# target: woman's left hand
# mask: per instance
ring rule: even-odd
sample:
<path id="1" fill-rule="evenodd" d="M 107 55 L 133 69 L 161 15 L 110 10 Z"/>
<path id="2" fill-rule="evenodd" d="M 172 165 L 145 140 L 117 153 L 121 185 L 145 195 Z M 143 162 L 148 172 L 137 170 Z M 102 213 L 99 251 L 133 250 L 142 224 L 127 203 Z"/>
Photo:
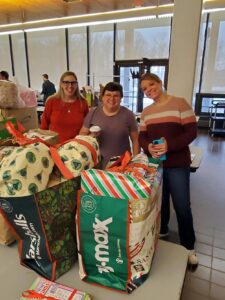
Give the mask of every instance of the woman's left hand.
<path id="1" fill-rule="evenodd" d="M 163 140 L 163 143 L 154 145 L 152 145 L 153 151 L 152 150 L 153 154 L 152 156 L 155 158 L 160 158 L 160 156 L 161 156 L 167 152 L 167 142 L 165 138 L 163 137 L 160 138 Z"/>

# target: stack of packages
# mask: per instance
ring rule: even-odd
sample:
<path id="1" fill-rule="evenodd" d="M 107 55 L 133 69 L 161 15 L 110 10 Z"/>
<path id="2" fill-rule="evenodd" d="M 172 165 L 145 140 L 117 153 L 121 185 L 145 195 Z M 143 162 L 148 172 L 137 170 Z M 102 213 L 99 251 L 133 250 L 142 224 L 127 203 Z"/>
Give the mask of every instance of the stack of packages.
<path id="1" fill-rule="evenodd" d="M 130 293 L 144 282 L 148 275 L 157 241 L 160 221 L 161 191 L 161 169 L 156 165 L 149 165 L 148 158 L 145 154 L 139 154 L 126 164 L 123 159 L 120 167 L 113 166 L 106 171 L 91 169 L 82 172 L 81 179 L 81 192 L 78 201 L 77 218 L 79 271 L 81 279 L 111 288 Z M 126 160 L 127 153 L 124 159 Z"/>
<path id="2" fill-rule="evenodd" d="M 22 86 L 17 83 L 11 82 L 13 81 L 0 80 L 0 106 L 1 114 L 6 118 L 15 118 L 23 125 L 25 129 L 33 129 L 38 127 L 37 106 L 37 101 L 35 92 L 28 87 Z"/>
<path id="3" fill-rule="evenodd" d="M 100 156 L 99 155 L 96 139 L 85 137 L 75 140 L 79 149 L 77 158 L 85 160 L 85 165 L 82 161 L 79 165 L 74 153 L 71 158 L 60 149 L 67 147 L 58 146 L 59 153 L 58 157 L 61 161 L 62 166 L 66 162 L 70 163 L 70 170 L 71 178 L 65 178 L 62 173 L 59 178 L 55 174 L 60 173 L 60 169 L 54 172 L 57 164 L 54 160 L 50 153 L 51 147 L 38 139 L 31 140 L 18 133 L 17 140 L 22 145 L 3 147 L 0 151 L 0 212 L 10 227 L 14 234 L 20 242 L 19 249 L 20 260 L 22 264 L 34 270 L 41 275 L 51 280 L 55 279 L 70 269 L 77 257 L 75 219 L 77 191 L 80 189 L 80 173 L 82 169 L 80 165 L 87 168 L 93 164 L 91 155 L 85 145 L 78 145 L 79 140 L 84 139 L 86 144 L 96 152 L 96 157 Z"/>
<path id="4" fill-rule="evenodd" d="M 0 142 L 8 138 L 12 138 L 12 136 L 5 128 L 6 122 L 10 120 L 14 125 L 22 131 L 27 131 L 26 135 L 31 138 L 39 137 L 44 140 L 51 144 L 57 144 L 57 135 L 55 132 L 48 130 L 42 130 L 38 128 L 37 103 L 37 99 L 35 91 L 25 86 L 9 81 L 4 80 L 0 80 Z"/>

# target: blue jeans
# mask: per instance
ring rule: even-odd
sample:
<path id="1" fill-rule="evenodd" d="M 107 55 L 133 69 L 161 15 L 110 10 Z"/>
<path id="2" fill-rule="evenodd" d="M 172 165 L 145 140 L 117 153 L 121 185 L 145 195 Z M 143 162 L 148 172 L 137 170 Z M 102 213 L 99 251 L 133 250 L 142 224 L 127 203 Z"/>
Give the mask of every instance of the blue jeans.
<path id="1" fill-rule="evenodd" d="M 169 201 L 171 196 L 173 204 L 176 214 L 178 224 L 178 228 L 181 246 L 182 245 L 189 250 L 194 249 L 195 235 L 193 225 L 193 220 L 191 208 L 190 197 L 190 167 L 183 167 L 181 168 L 163 168 L 163 189 L 162 196 L 161 219 L 161 228 L 160 232 L 164 233 L 168 232 L 168 227 L 170 216 L 170 203 Z"/>

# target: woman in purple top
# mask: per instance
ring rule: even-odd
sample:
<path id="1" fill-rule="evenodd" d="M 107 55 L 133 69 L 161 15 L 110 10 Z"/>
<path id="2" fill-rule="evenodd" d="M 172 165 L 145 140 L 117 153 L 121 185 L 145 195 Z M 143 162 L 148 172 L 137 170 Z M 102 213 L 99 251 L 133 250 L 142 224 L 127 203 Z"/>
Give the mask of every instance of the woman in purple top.
<path id="1" fill-rule="evenodd" d="M 126 150 L 130 151 L 134 155 L 139 154 L 138 132 L 137 123 L 135 119 L 134 114 L 128 109 L 120 105 L 123 94 L 123 90 L 122 86 L 118 83 L 114 82 L 110 82 L 105 85 L 102 94 L 102 106 L 97 107 L 90 110 L 84 121 L 83 127 L 81 128 L 80 133 L 86 135 L 90 134 L 90 127 L 95 125 L 101 127 L 101 132 L 98 138 L 100 148 L 100 152 L 103 158 L 103 169 L 105 167 L 111 157 L 116 156 L 122 155 Z"/>

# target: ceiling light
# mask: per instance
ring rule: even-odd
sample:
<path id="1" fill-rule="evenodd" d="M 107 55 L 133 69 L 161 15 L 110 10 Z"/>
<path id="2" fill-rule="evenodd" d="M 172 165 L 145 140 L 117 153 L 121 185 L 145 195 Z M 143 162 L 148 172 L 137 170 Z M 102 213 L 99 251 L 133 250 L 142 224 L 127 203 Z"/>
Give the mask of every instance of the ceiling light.
<path id="1" fill-rule="evenodd" d="M 42 30 L 48 30 L 56 28 L 60 28 L 79 27 L 106 23 L 116 23 L 121 22 L 134 21 L 136 17 L 140 20 L 145 18 L 147 19 L 156 18 L 156 15 L 171 13 L 172 6 L 168 10 L 161 6 L 153 6 L 151 7 L 141 7 L 129 9 L 123 9 L 115 11 L 109 11 L 102 13 L 95 13 L 72 16 L 63 17 L 59 18 L 45 19 L 35 21 L 31 21 L 15 24 L 4 25 L 0 25 L 0 31 L 2 30 L 9 31 L 11 28 L 11 31 L 21 29 L 25 31 L 34 31 L 41 30 L 40 28 L 44 28 Z M 94 19 L 99 19 L 95 21 Z M 40 27 L 37 25 L 40 24 Z M 137 16 L 141 14 L 141 16 Z"/>
<path id="2" fill-rule="evenodd" d="M 42 31 L 58 29 L 67 28 L 83 27 L 88 26 L 99 25 L 106 24 L 121 23 L 133 21 L 140 21 L 147 20 L 156 19 L 156 15 L 151 15 L 149 16 L 139 17 L 127 18 L 119 19 L 115 19 L 103 21 L 96 21 L 80 23 L 75 24 L 71 24 L 55 26 L 44 27 L 34 28 L 24 29 L 25 32 L 29 32 Z"/>
<path id="3" fill-rule="evenodd" d="M 11 30 L 13 31 L 8 31 L 0 32 L 0 35 L 7 35 L 14 34 L 23 33 L 23 30 Z"/>
<path id="4" fill-rule="evenodd" d="M 210 13 L 224 11 L 225 9 L 225 8 L 216 8 L 212 9 L 214 8 L 210 8 L 208 9 L 204 9 L 203 8 L 202 13 Z"/>
<path id="5" fill-rule="evenodd" d="M 63 0 L 63 2 L 70 3 L 82 2 L 84 0 Z"/>
<path id="6" fill-rule="evenodd" d="M 160 14 L 159 13 L 158 18 L 172 18 L 173 17 L 173 13 L 168 13 L 170 14 Z"/>

